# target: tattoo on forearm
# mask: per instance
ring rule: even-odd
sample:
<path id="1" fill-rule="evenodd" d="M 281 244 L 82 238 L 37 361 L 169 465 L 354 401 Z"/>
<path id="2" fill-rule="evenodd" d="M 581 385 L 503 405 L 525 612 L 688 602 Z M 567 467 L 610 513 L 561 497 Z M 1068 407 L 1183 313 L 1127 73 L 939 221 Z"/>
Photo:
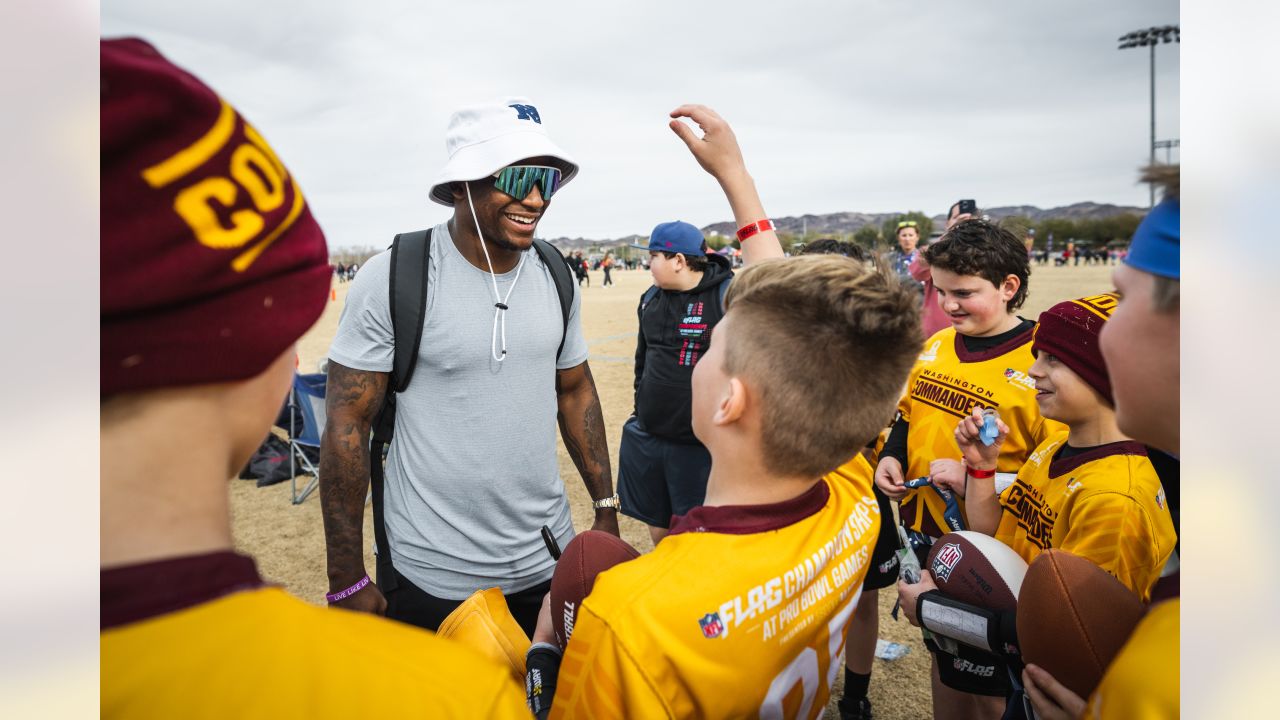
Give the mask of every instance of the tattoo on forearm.
<path id="1" fill-rule="evenodd" d="M 326 391 L 326 426 L 321 439 L 319 472 L 321 505 L 326 542 L 328 569 L 331 585 L 347 585 L 359 579 L 363 565 L 363 534 L 364 502 L 369 483 L 369 438 L 371 424 L 383 401 L 387 385 L 387 374 L 355 370 L 330 361 Z"/>
<path id="2" fill-rule="evenodd" d="M 558 419 L 561 432 L 568 452 L 592 497 L 599 498 L 607 497 L 613 493 L 610 461 L 603 417 L 598 395 L 589 366 L 585 363 L 581 366 L 583 375 L 568 391 L 560 395 Z M 561 390 L 560 378 L 557 378 L 557 389 Z"/>

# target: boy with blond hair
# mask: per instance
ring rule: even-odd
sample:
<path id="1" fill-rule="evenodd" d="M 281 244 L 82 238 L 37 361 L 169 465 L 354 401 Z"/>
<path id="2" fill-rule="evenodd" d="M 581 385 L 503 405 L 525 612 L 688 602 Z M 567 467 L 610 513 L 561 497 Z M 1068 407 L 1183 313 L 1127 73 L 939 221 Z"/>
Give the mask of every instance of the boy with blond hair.
<path id="1" fill-rule="evenodd" d="M 859 483 L 827 476 L 876 435 L 893 406 L 919 345 L 917 300 L 891 276 L 844 257 L 808 256 L 760 263 L 744 270 L 728 291 L 726 312 L 693 374 L 693 428 L 713 457 L 705 504 L 674 520 L 670 534 L 650 553 L 601 573 L 582 607 L 562 663 L 551 640 L 549 607 L 544 611 L 528 663 L 543 681 L 533 705 L 539 716 L 572 717 L 811 717 L 821 713 L 840 669 L 846 625 L 855 608 L 881 518 L 867 477 Z M 740 226 L 758 221 L 764 214 L 729 127 L 711 111 L 693 105 L 672 113 L 691 117 L 707 131 L 700 140 L 682 123 L 675 128 L 704 168 L 721 182 Z M 776 236 L 767 231 L 751 241 L 780 256 Z M 559 692 L 553 702 L 548 682 L 558 675 Z M 851 391 L 831 393 L 832 385 Z"/>
<path id="2" fill-rule="evenodd" d="M 862 594 L 847 629 L 846 660 L 842 696 L 837 704 L 841 720 L 871 720 L 873 713 L 869 695 L 871 677 L 879 631 L 879 590 L 897 582 L 899 567 L 897 552 L 899 541 L 895 522 L 883 521 L 873 549 L 869 568 L 863 582 Z M 865 448 L 828 476 L 856 483 L 871 482 L 882 518 L 892 518 L 890 499 L 873 484 L 875 454 L 883 433 L 876 443 Z M 829 254 L 842 255 L 864 263 L 874 262 L 867 252 L 854 243 L 824 238 L 805 245 L 803 255 Z"/>

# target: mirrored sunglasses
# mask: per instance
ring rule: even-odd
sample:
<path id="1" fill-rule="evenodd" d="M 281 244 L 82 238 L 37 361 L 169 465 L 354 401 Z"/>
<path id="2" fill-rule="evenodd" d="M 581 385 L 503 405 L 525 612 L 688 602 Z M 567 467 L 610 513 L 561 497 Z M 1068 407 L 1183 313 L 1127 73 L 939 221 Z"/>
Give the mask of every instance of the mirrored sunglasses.
<path id="1" fill-rule="evenodd" d="M 557 190 L 561 181 L 562 173 L 560 169 L 548 166 L 514 165 L 505 168 L 493 174 L 496 189 L 518 200 L 524 200 L 537 184 L 544 200 L 550 200 Z"/>

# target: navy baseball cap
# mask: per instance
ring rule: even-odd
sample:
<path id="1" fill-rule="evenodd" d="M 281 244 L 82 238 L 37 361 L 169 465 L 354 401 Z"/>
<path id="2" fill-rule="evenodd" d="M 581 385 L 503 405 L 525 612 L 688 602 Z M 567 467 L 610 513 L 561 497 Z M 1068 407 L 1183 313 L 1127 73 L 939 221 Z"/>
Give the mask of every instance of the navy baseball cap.
<path id="1" fill-rule="evenodd" d="M 700 230 L 691 224 L 681 221 L 673 221 L 657 225 L 652 232 L 647 245 L 634 244 L 631 246 L 644 250 L 677 253 L 687 255 L 707 255 L 708 249 Z"/>

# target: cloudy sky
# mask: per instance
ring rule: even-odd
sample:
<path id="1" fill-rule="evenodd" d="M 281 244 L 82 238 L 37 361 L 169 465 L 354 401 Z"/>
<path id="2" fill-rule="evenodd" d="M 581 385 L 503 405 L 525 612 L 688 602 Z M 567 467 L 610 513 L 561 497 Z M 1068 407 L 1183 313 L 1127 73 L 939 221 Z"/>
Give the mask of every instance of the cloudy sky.
<path id="1" fill-rule="evenodd" d="M 1046 207 L 1087 200 L 1145 206 L 1147 193 L 1134 177 L 1147 156 L 1149 112 L 1148 50 L 1117 50 L 1117 37 L 1131 30 L 1180 22 L 1177 0 L 959 3 L 943 0 L 767 3 L 715 2 L 498 2 L 276 2 L 227 0 L 211 3 L 103 0 L 102 35 L 140 35 L 230 99 L 258 127 L 297 176 L 333 246 L 386 246 L 393 234 L 440 222 L 449 211 L 426 200 L 431 179 L 446 159 L 443 136 L 450 112 L 460 105 L 512 95 L 532 97 L 553 137 L 579 160 L 583 171 L 558 197 L 540 225 L 540 235 L 602 238 L 647 232 L 658 222 L 678 218 L 700 225 L 731 218 L 720 191 L 666 126 L 666 113 L 686 101 L 711 105 L 734 125 L 768 212 L 774 216 L 850 211 L 886 212 L 913 209 L 939 214 L 958 197 L 975 197 L 983 205 L 1031 204 Z M 1179 45 L 1170 43 L 1157 50 L 1157 137 L 1179 136 Z"/>

